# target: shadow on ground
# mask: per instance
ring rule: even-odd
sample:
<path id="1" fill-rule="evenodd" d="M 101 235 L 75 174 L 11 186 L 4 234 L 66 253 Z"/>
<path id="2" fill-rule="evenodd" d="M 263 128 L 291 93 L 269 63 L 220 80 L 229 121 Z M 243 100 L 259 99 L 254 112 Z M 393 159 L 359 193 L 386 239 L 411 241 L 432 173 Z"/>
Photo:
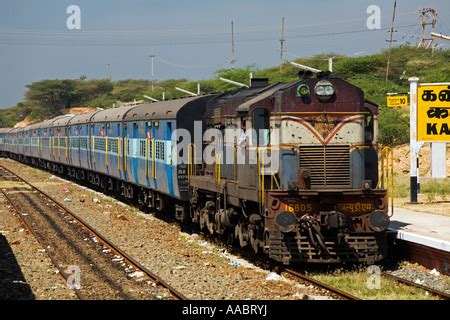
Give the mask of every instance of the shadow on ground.
<path id="1" fill-rule="evenodd" d="M 30 286 L 28 284 L 15 257 L 10 245 L 5 237 L 0 233 L 0 300 L 34 300 L 35 298 Z"/>

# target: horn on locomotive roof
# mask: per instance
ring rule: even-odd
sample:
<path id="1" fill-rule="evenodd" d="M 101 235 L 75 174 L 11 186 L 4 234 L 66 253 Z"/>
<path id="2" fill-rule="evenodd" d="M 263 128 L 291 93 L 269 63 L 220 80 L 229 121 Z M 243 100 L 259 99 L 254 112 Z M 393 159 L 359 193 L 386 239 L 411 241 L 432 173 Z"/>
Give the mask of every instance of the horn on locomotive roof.
<path id="1" fill-rule="evenodd" d="M 318 73 L 317 72 L 317 77 L 318 79 L 329 78 L 332 73 L 329 71 L 322 71 Z"/>
<path id="2" fill-rule="evenodd" d="M 298 76 L 300 79 L 304 79 L 311 78 L 313 76 L 313 72 L 308 70 L 307 71 L 303 70 L 299 70 L 298 72 Z"/>

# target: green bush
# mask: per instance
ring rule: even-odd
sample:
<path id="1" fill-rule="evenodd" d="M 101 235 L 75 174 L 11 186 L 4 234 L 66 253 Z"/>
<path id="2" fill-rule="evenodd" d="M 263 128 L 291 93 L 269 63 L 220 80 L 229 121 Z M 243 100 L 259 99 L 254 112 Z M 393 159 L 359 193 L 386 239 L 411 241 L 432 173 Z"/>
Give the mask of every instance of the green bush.
<path id="1" fill-rule="evenodd" d="M 379 141 L 381 144 L 394 146 L 397 145 L 407 143 L 409 142 L 409 118 L 402 114 L 401 110 L 390 108 L 382 108 L 379 117 Z"/>

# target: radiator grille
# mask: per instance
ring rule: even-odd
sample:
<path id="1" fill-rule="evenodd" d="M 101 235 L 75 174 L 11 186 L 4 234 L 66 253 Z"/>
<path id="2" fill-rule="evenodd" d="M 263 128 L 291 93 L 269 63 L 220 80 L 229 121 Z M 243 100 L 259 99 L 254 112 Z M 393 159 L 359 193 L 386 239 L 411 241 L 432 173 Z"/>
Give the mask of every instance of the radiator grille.
<path id="1" fill-rule="evenodd" d="M 299 167 L 303 169 L 309 169 L 311 178 L 311 187 L 349 187 L 351 183 L 350 156 L 350 149 L 348 145 L 332 145 L 330 146 L 303 146 L 299 148 Z"/>

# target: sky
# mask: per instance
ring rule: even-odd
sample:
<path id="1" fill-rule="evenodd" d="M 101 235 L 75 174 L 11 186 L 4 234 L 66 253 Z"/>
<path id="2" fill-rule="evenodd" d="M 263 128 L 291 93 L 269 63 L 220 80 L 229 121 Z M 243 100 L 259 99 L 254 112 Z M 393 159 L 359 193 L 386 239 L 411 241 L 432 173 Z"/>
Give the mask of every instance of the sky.
<path id="1" fill-rule="evenodd" d="M 115 0 L 0 0 L 0 108 L 10 107 L 23 100 L 26 85 L 38 80 L 87 77 L 89 79 L 110 77 L 114 80 L 151 78 L 150 54 L 154 54 L 154 79 L 161 80 L 175 78 L 210 79 L 217 69 L 230 67 L 231 51 L 231 21 L 234 21 L 236 67 L 242 67 L 253 64 L 261 68 L 279 64 L 281 18 L 285 16 L 285 59 L 292 59 L 323 53 L 335 53 L 355 56 L 375 53 L 386 47 L 392 18 L 393 0 L 349 0 L 343 1 L 319 0 L 315 1 L 303 0 Z M 450 35 L 450 0 L 397 0 L 395 44 L 416 43 L 420 34 L 418 9 L 425 7 L 434 7 L 438 14 L 437 31 Z M 367 8 L 371 5 L 378 5 L 381 9 L 381 30 L 368 30 L 366 23 L 368 17 Z M 70 5 L 78 5 L 81 11 L 81 30 L 69 30 L 65 24 L 70 15 L 66 11 Z M 444 48 L 450 48 L 450 42 L 438 42 Z"/>

